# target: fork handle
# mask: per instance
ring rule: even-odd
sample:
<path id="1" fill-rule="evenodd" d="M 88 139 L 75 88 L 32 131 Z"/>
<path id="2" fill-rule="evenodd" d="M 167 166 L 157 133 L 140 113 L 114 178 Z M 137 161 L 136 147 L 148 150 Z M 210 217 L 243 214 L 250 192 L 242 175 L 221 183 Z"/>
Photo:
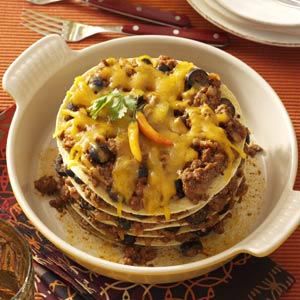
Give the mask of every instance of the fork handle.
<path id="1" fill-rule="evenodd" d="M 180 37 L 187 38 L 215 45 L 215 46 L 224 47 L 229 44 L 229 38 L 227 34 L 223 32 L 208 30 L 187 29 L 166 27 L 166 26 L 147 25 L 141 24 L 133 24 L 129 25 L 122 25 L 122 33 L 142 35 L 144 34 L 155 35 L 162 35 L 175 36 Z"/>
<path id="2" fill-rule="evenodd" d="M 134 18 L 149 22 L 167 25 L 182 27 L 187 27 L 191 25 L 188 16 L 182 14 L 178 14 L 174 12 L 161 10 L 157 8 L 152 7 L 138 4 L 131 4 L 127 1 L 121 0 L 84 0 L 93 6 L 102 9 Z"/>

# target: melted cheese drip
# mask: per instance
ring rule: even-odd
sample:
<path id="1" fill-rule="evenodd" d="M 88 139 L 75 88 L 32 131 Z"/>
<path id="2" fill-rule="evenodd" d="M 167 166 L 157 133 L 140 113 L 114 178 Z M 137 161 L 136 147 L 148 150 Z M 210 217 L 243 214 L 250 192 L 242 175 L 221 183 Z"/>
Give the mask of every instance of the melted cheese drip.
<path id="1" fill-rule="evenodd" d="M 145 106 L 144 112 L 150 124 L 163 135 L 173 141 L 173 147 L 163 147 L 141 137 L 141 146 L 143 154 L 147 154 L 148 178 L 148 183 L 144 190 L 144 206 L 147 211 L 154 212 L 159 209 L 164 209 L 166 220 L 170 217 L 169 201 L 176 193 L 174 182 L 178 175 L 178 171 L 182 169 L 186 163 L 197 158 L 198 153 L 190 147 L 193 139 L 199 137 L 216 141 L 222 146 L 228 157 L 228 165 L 224 175 L 227 179 L 232 173 L 233 162 L 236 158 L 236 151 L 240 156 L 245 157 L 244 151 L 229 141 L 223 129 L 217 125 L 221 122 L 227 122 L 228 116 L 224 113 L 215 114 L 206 104 L 197 108 L 188 106 L 188 99 L 198 91 L 193 88 L 184 93 L 185 75 L 195 66 L 190 62 L 179 62 L 170 74 L 163 73 L 152 66 L 142 62 L 143 57 L 150 59 L 153 65 L 157 64 L 155 59 L 145 56 L 133 60 L 135 73 L 130 76 L 127 75 L 128 60 L 124 59 L 118 61 L 114 58 L 106 59 L 109 65 L 97 71 L 104 78 L 110 80 L 110 84 L 96 96 L 87 84 L 84 77 L 77 77 L 72 88 L 67 94 L 67 100 L 77 105 L 87 107 L 91 105 L 97 96 L 110 92 L 116 88 L 131 90 L 131 94 L 138 96 L 145 95 L 152 100 Z M 63 132 L 72 136 L 75 142 L 69 154 L 69 167 L 84 161 L 84 156 L 91 144 L 95 143 L 95 138 L 100 135 L 106 137 L 117 136 L 118 154 L 113 171 L 113 187 L 124 199 L 128 203 L 135 190 L 139 165 L 131 154 L 126 133 L 130 118 L 125 118 L 112 122 L 103 114 L 95 121 L 90 118 L 84 108 L 74 113 L 67 109 L 61 109 L 61 118 L 70 115 L 73 119 L 63 122 L 57 127 L 54 135 L 58 137 Z M 173 109 L 184 109 L 189 113 L 191 124 L 191 130 L 187 129 L 180 119 L 173 116 Z M 122 202 L 118 202 L 118 214 L 121 215 Z M 83 132 L 79 129 L 83 127 L 87 129 Z M 163 152 L 166 157 L 162 162 Z"/>
<path id="2" fill-rule="evenodd" d="M 122 217 L 122 207 L 123 205 L 121 201 L 118 201 L 117 208 L 117 215 L 120 217 Z"/>
<path id="3" fill-rule="evenodd" d="M 122 155 L 117 158 L 112 175 L 113 177 L 113 185 L 115 190 L 124 197 L 127 202 L 131 198 L 136 186 L 136 182 L 138 169 L 138 162 L 130 155 L 126 156 Z"/>

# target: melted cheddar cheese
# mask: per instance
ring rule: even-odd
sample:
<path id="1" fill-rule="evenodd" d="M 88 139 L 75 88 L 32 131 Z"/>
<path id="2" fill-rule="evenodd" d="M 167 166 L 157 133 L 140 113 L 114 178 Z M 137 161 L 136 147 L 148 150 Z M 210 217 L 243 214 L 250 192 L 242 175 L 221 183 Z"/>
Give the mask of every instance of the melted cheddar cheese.
<path id="1" fill-rule="evenodd" d="M 144 137 L 140 138 L 142 154 L 146 159 L 148 170 L 148 182 L 144 190 L 143 199 L 145 209 L 151 213 L 163 207 L 167 220 L 170 216 L 169 203 L 176 193 L 174 182 L 185 165 L 198 157 L 198 153 L 190 147 L 194 138 L 201 138 L 215 141 L 219 143 L 228 157 L 228 164 L 224 174 L 226 178 L 231 176 L 233 163 L 237 156 L 245 157 L 242 146 L 230 142 L 225 132 L 218 124 L 228 121 L 228 115 L 224 112 L 217 114 L 205 103 L 199 107 L 191 107 L 188 100 L 197 93 L 197 89 L 193 87 L 185 92 L 185 79 L 188 72 L 196 66 L 189 62 L 179 61 L 172 72 L 166 73 L 160 71 L 156 68 L 157 60 L 146 56 L 133 59 L 107 59 L 107 65 L 94 69 L 91 72 L 76 78 L 73 86 L 67 94 L 64 106 L 60 112 L 60 118 L 54 136 L 59 138 L 62 134 L 73 139 L 73 145 L 69 152 L 69 167 L 86 162 L 86 154 L 90 146 L 94 144 L 97 137 L 116 137 L 118 152 L 112 175 L 113 179 L 113 187 L 127 204 L 134 192 L 138 175 L 139 164 L 131 154 L 126 133 L 128 125 L 131 120 L 128 116 L 112 122 L 106 115 L 104 110 L 95 121 L 88 114 L 87 109 L 95 99 L 116 89 L 123 90 L 125 94 L 130 94 L 137 97 L 143 95 L 150 101 L 142 109 L 149 123 L 161 134 L 173 142 L 173 147 L 166 147 L 159 145 Z M 88 85 L 88 78 L 96 72 L 110 83 L 95 94 Z M 173 113 L 175 109 L 185 109 L 189 116 L 191 125 L 189 129 L 185 126 L 180 118 L 176 118 Z M 72 111 L 66 108 L 69 101 L 81 108 L 77 111 Z M 118 205 L 118 213 L 121 214 L 122 206 L 121 201 Z M 143 63 L 143 58 L 150 60 L 152 64 Z M 128 75 L 133 68 L 133 73 Z"/>

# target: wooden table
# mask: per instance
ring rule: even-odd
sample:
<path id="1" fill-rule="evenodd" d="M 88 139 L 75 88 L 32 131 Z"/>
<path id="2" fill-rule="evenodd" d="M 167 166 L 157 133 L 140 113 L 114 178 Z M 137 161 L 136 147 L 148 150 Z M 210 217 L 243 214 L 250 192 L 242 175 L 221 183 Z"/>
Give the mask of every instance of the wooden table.
<path id="1" fill-rule="evenodd" d="M 299 112 L 300 104 L 300 49 L 292 48 L 280 48 L 257 44 L 232 36 L 232 44 L 225 50 L 239 58 L 253 68 L 266 79 L 279 95 L 286 107 L 294 124 L 298 140 L 300 142 L 300 116 Z M 132 20 L 105 12 L 94 11 L 85 7 L 74 5 L 69 0 L 61 3 L 52 4 L 48 6 L 38 7 L 30 4 L 23 0 L 11 0 L 7 1 L 0 1 L 0 78 L 8 66 L 18 55 L 35 41 L 40 38 L 40 36 L 26 29 L 20 24 L 20 20 L 22 9 L 29 8 L 66 18 L 93 24 L 121 24 L 133 22 Z M 272 258 L 295 276 L 297 281 L 292 288 L 282 299 L 291 300 L 300 300 L 300 230 L 299 228 L 276 252 L 272 254 Z M 190 18 L 194 27 L 201 29 L 214 29 L 215 27 L 209 23 L 200 16 L 183 0 L 174 0 L 170 1 L 160 0 L 139 0 L 131 1 L 143 4 L 149 4 L 164 9 L 174 10 L 181 13 L 187 14 Z M 74 49 L 78 49 L 83 48 L 92 44 L 118 37 L 118 34 L 106 34 L 89 38 L 84 41 L 74 44 L 69 45 Z M 0 111 L 11 105 L 14 101 L 0 88 Z M 298 172 L 295 189 L 300 189 L 300 172 Z"/>

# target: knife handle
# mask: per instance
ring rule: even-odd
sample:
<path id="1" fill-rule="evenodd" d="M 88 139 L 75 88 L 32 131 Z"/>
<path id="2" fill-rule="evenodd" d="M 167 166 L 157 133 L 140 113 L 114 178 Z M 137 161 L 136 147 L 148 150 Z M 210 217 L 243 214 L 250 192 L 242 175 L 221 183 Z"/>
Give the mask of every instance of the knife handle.
<path id="1" fill-rule="evenodd" d="M 173 12 L 160 10 L 160 9 L 148 6 L 137 4 L 136 5 L 128 3 L 128 1 L 120 0 L 85 0 L 90 4 L 91 4 L 95 7 L 117 13 L 134 18 L 155 23 L 159 23 L 163 24 L 176 26 L 181 27 L 187 27 L 191 25 L 188 16 L 181 14 L 177 14 Z"/>
<path id="2" fill-rule="evenodd" d="M 229 38 L 227 34 L 222 32 L 218 32 L 210 30 L 204 30 L 190 29 L 174 28 L 163 26 L 150 25 L 138 24 L 133 24 L 129 25 L 122 25 L 122 33 L 132 34 L 136 34 L 163 35 L 174 36 L 192 39 L 206 43 L 217 45 L 223 47 L 229 44 Z"/>

